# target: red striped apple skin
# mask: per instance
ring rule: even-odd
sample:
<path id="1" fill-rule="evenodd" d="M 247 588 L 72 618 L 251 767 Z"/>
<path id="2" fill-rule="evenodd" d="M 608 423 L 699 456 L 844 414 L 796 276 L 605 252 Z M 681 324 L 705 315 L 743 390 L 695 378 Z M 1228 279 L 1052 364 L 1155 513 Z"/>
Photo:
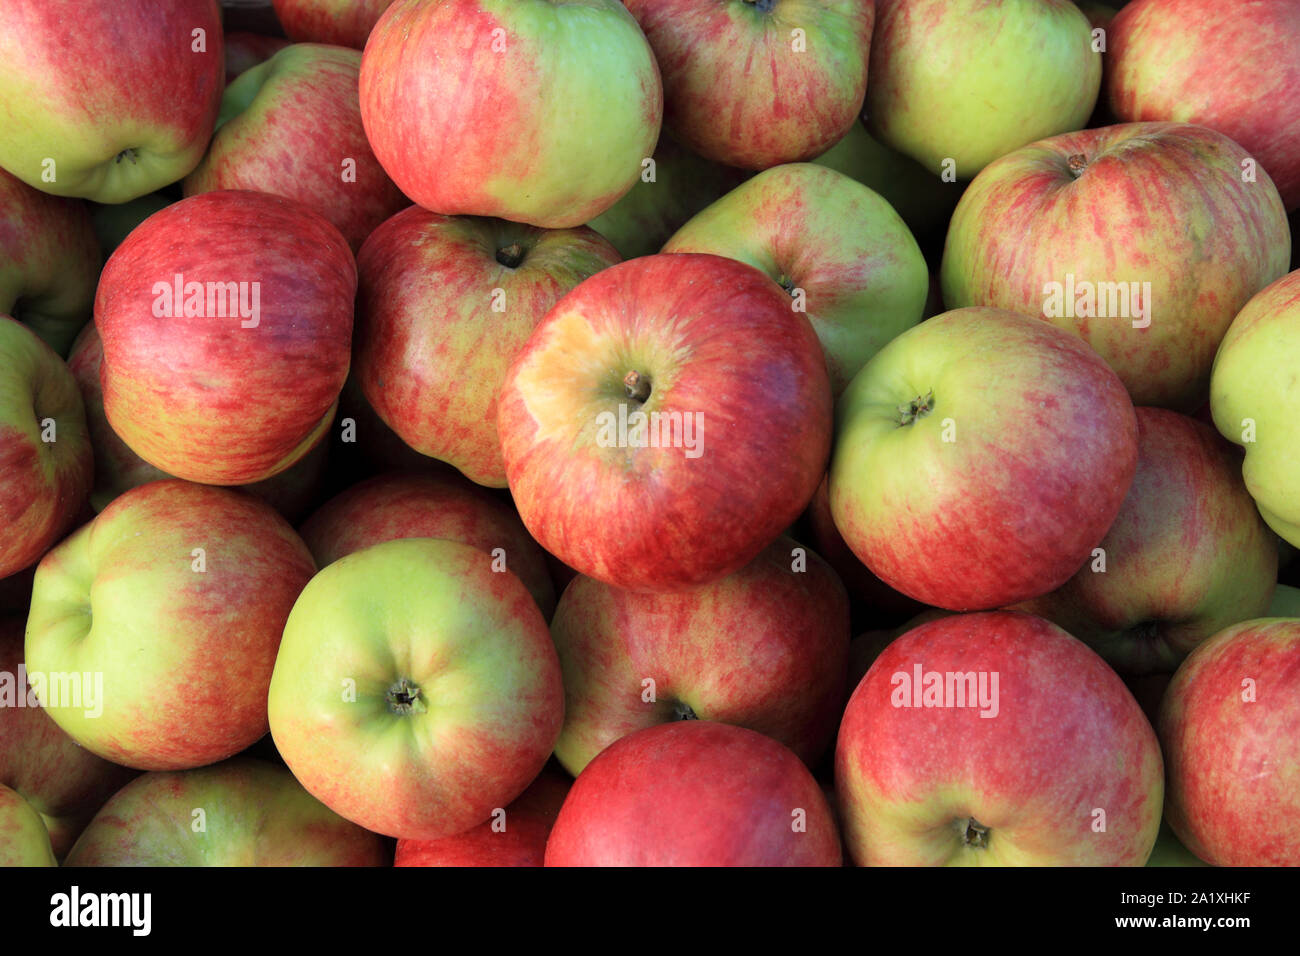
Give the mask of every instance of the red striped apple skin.
<path id="1" fill-rule="evenodd" d="M 266 696 L 285 623 L 296 598 L 316 570 L 309 551 L 287 522 L 264 503 L 245 493 L 172 479 L 149 483 L 124 494 L 44 557 L 37 570 L 24 648 L 29 671 L 102 674 L 102 714 L 88 713 L 76 703 L 42 700 L 48 715 L 83 747 L 113 762 L 145 771 L 187 769 L 221 761 L 251 746 L 268 732 Z"/>
<path id="2" fill-rule="evenodd" d="M 489 554 L 499 547 L 506 567 L 524 582 L 548 621 L 554 612 L 556 597 L 544 550 L 533 541 L 508 503 L 459 475 L 388 473 L 363 481 L 327 501 L 302 525 L 301 532 L 319 567 L 323 568 L 346 555 L 388 540 L 417 537 L 440 538 L 462 542 Z"/>
<path id="3" fill-rule="evenodd" d="M 1085 343 L 1051 325 L 1001 309 L 954 309 L 910 329 L 885 346 L 854 379 L 839 402 L 835 452 L 828 476 L 833 523 L 855 555 L 887 585 L 922 603 L 951 610 L 982 610 L 1001 607 L 1052 591 L 1073 576 L 1102 539 L 1120 509 L 1137 467 L 1137 425 L 1133 407 L 1118 377 Z"/>
<path id="4" fill-rule="evenodd" d="M 1163 766 L 1155 733 L 1124 683 L 1092 650 L 1048 621 L 1014 611 L 953 615 L 921 625 L 887 645 L 853 693 L 840 727 L 835 772 L 838 801 L 852 858 L 858 865 L 1012 865 L 1143 866 L 1156 840 L 1162 810 Z M 917 666 L 925 672 L 986 674 L 988 689 L 997 674 L 996 708 L 898 706 L 906 689 L 895 674 L 913 675 Z M 970 821 L 987 830 L 984 847 L 971 838 Z"/>
<path id="5" fill-rule="evenodd" d="M 1159 728 L 1168 769 L 1168 821 L 1181 841 L 1200 858 L 1217 866 L 1300 866 L 1300 618 L 1264 618 L 1238 624 L 1205 641 L 1185 660 L 1162 699 Z"/>
<path id="6" fill-rule="evenodd" d="M 643 159 L 652 156 L 662 117 L 662 87 L 654 57 L 634 19 L 617 0 L 557 4 L 547 0 L 399 0 L 381 17 L 365 47 L 360 80 L 361 110 L 367 136 L 381 164 L 404 193 L 419 205 L 436 213 L 490 216 L 550 228 L 566 228 L 586 223 L 613 205 L 637 181 Z"/>
<path id="7" fill-rule="evenodd" d="M 980 173 L 963 194 L 950 223 L 940 273 L 946 307 L 989 306 L 1040 317 L 1082 338 L 1113 367 L 1137 404 L 1167 407 L 1190 413 L 1206 400 L 1214 355 L 1233 318 L 1250 297 L 1286 272 L 1292 246 L 1283 204 L 1266 172 L 1259 170 L 1255 182 L 1242 182 L 1244 150 L 1219 132 L 1186 124 L 1140 123 L 1085 130 L 1039 141 L 998 159 Z M 1066 284 L 1069 276 L 1088 283 L 1151 283 L 1149 325 L 1143 317 L 1049 316 L 1048 283 Z"/>
<path id="8" fill-rule="evenodd" d="M 588 227 L 548 230 L 497 219 L 443 216 L 414 206 L 388 219 L 367 239 L 357 259 L 360 278 L 354 371 L 359 385 L 376 414 L 417 452 L 449 463 L 478 484 L 504 488 L 507 481 L 496 424 L 498 395 L 511 361 L 558 299 L 588 277 L 622 260 L 606 240 Z"/>
<path id="9" fill-rule="evenodd" d="M 8 316 L 0 315 L 0 579 L 13 575 L 39 560 L 70 528 L 84 506 L 92 483 L 94 465 L 82 400 L 68 367 L 34 332 Z M 53 421 L 53 441 L 47 441 L 46 421 Z"/>
<path id="10" fill-rule="evenodd" d="M 1213 0 L 1141 0 L 1126 5 L 1115 17 L 1109 35 L 1107 87 L 1112 108 L 1123 121 L 1174 121 L 1206 126 L 1227 135 L 1255 157 L 1273 179 L 1289 211 L 1300 208 L 1300 16 L 1300 5 L 1291 0 L 1256 0 L 1227 4 Z"/>
<path id="11" fill-rule="evenodd" d="M 236 485 L 260 481 L 287 469 L 313 449 L 330 425 L 349 366 L 357 267 L 344 237 L 321 215 L 291 200 L 249 191 L 217 191 L 182 200 L 151 216 L 118 247 L 104 268 L 96 298 L 95 321 L 103 343 L 101 374 L 105 412 L 112 428 L 142 459 L 174 476 L 209 484 Z M 247 283 L 248 294 L 259 282 L 260 314 L 254 327 L 239 317 L 157 317 L 155 283 L 171 284 L 178 273 L 188 283 Z"/>
<path id="12" fill-rule="evenodd" d="M 373 28 L 393 0 L 272 0 L 277 19 L 288 37 L 295 43 L 312 42 L 363 49 Z"/>
<path id="13" fill-rule="evenodd" d="M 674 254 L 643 257 L 614 266 L 585 281 L 556 304 L 515 359 L 500 396 L 498 425 L 510 489 L 527 529 L 544 548 L 579 572 L 622 589 L 672 592 L 716 580 L 746 565 L 796 519 L 817 489 L 829 450 L 832 402 L 824 358 L 814 329 L 777 284 L 750 266 L 708 254 Z M 646 414 L 681 415 L 682 428 L 655 447 L 640 447 L 601 427 L 602 415 L 618 416 L 620 406 Z M 688 420 L 699 424 L 697 457 L 687 457 L 684 430 Z M 649 392 L 643 403 L 629 397 L 624 384 L 634 372 Z"/>
<path id="14" fill-rule="evenodd" d="M 685 720 L 644 729 L 618 740 L 598 755 L 577 778 L 560 811 L 547 844 L 545 866 L 840 866 L 842 859 L 839 835 L 827 799 L 807 768 L 786 747 L 754 731 L 713 721 Z"/>
<path id="15" fill-rule="evenodd" d="M 663 75 L 666 128 L 687 147 L 709 160 L 746 169 L 762 170 L 779 164 L 811 160 L 833 146 L 858 119 L 867 92 L 867 73 L 875 11 L 874 0 L 774 0 L 762 3 L 745 0 L 627 0 L 626 6 L 644 30 Z"/>
<path id="16" fill-rule="evenodd" d="M 829 564 L 804 548 L 802 570 L 793 569 L 798 542 L 783 535 L 743 569 L 718 581 L 689 590 L 665 594 L 629 592 L 580 575 L 566 587 L 551 626 L 566 686 L 566 720 L 555 753 L 570 773 L 579 773 L 601 750 L 629 733 L 688 715 L 750 728 L 784 744 L 813 767 L 833 738 L 845 698 L 850 630 L 848 595 Z M 654 700 L 646 700 L 645 679 L 654 680 Z"/>

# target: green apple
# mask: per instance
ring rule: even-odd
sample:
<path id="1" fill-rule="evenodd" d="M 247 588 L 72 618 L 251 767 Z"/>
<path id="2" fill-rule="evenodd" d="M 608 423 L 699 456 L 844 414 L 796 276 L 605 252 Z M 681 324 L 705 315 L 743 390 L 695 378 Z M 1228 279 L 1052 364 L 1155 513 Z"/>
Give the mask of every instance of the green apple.
<path id="1" fill-rule="evenodd" d="M 564 699 L 558 658 L 545 621 L 527 587 L 509 570 L 494 570 L 493 557 L 469 545 L 441 539 L 415 538 L 387 541 L 343 557 L 320 572 L 303 591 L 286 624 L 269 691 L 269 718 L 275 746 L 305 788 L 338 814 L 373 831 L 401 838 L 435 839 L 478 826 L 524 791 L 548 760 L 563 723 Z"/>
<path id="2" fill-rule="evenodd" d="M 40 814 L 20 795 L 8 787 L 0 785 L 0 867 L 57 866 L 45 824 Z"/>
<path id="3" fill-rule="evenodd" d="M 1242 470 L 1245 483 L 1267 524 L 1285 540 L 1300 547 L 1300 469 L 1296 465 L 1296 450 L 1300 440 L 1300 391 L 1297 387 L 1297 370 L 1300 366 L 1300 269 L 1273 282 L 1248 301 L 1232 322 L 1218 349 L 1211 372 L 1210 401 L 1215 425 L 1225 437 L 1246 449 Z"/>
<path id="4" fill-rule="evenodd" d="M 919 246 L 900 217 L 883 197 L 840 172 L 816 164 L 802 163 L 773 167 L 760 173 L 693 217 L 663 246 L 663 253 L 706 253 L 734 258 L 764 272 L 792 296 L 792 309 L 806 313 L 821 342 L 834 395 L 838 395 L 862 366 L 886 343 L 921 320 L 929 287 L 927 267 Z"/>

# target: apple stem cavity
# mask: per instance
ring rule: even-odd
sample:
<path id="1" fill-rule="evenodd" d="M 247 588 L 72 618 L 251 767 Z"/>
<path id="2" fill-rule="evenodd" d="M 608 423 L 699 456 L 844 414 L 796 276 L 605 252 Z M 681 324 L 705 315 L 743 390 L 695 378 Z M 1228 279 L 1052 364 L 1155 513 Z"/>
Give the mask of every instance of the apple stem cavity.
<path id="1" fill-rule="evenodd" d="M 1088 163 L 1086 155 L 1080 153 L 1070 155 L 1067 159 L 1067 165 L 1071 173 L 1075 179 L 1079 178 L 1087 167 Z"/>
<path id="2" fill-rule="evenodd" d="M 524 256 L 524 252 L 522 246 L 518 243 L 513 243 L 497 250 L 496 255 L 496 259 L 499 264 L 512 269 L 517 268 L 523 260 Z"/>
<path id="3" fill-rule="evenodd" d="M 675 704 L 674 711 L 674 720 L 695 720 L 699 719 L 697 715 L 691 707 L 684 702 L 679 701 Z"/>
<path id="4" fill-rule="evenodd" d="M 427 711 L 427 706 L 421 695 L 421 689 L 406 677 L 400 679 L 391 686 L 386 694 L 386 698 L 391 712 L 398 715 L 408 715 L 414 713 L 423 713 Z"/>
<path id="5" fill-rule="evenodd" d="M 745 0 L 745 2 L 755 7 L 759 12 L 768 13 L 772 11 L 776 4 L 776 0 Z"/>
<path id="6" fill-rule="evenodd" d="M 899 427 L 910 425 L 919 419 L 929 414 L 934 408 L 933 390 L 929 390 L 925 396 L 919 396 L 909 402 L 903 403 L 896 407 L 899 415 Z"/>
<path id="7" fill-rule="evenodd" d="M 115 164 L 120 164 L 124 158 L 129 159 L 132 164 L 138 164 L 137 156 L 139 151 L 135 148 L 126 148 L 117 154 L 114 160 Z"/>
<path id="8" fill-rule="evenodd" d="M 628 398 L 644 404 L 651 394 L 651 384 L 649 378 L 641 375 L 637 370 L 630 370 L 624 378 L 623 382 Z"/>
<path id="9" fill-rule="evenodd" d="M 963 820 L 959 820 L 958 825 L 962 835 L 962 842 L 963 846 L 979 849 L 987 848 L 989 841 L 989 828 L 981 824 L 972 817 Z"/>

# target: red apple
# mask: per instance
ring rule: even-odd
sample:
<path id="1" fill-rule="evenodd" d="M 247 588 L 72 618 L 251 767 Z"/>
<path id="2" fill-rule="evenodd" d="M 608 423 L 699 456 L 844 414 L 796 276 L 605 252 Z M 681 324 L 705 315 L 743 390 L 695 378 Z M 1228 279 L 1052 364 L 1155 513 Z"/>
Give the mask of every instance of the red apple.
<path id="1" fill-rule="evenodd" d="M 783 535 L 747 566 L 721 580 L 689 590 L 666 594 L 629 592 L 580 575 L 564 591 L 551 626 L 565 680 L 565 726 L 556 745 L 556 756 L 570 773 L 579 774 L 600 751 L 631 732 L 665 722 L 696 718 L 749 727 L 786 745 L 812 767 L 832 740 L 844 702 L 850 630 L 848 597 L 829 564 Z"/>
<path id="2" fill-rule="evenodd" d="M 1091 649 L 1047 621 L 1017 612 L 953 615 L 922 625 L 886 646 L 850 699 L 839 733 L 835 775 L 850 853 L 858 865 L 1143 865 L 1150 854 L 1160 825 L 1163 776 L 1160 750 L 1154 731 L 1120 678 Z"/>
<path id="3" fill-rule="evenodd" d="M 177 477 L 211 484 L 234 485 L 260 481 L 288 468 L 308 453 L 328 429 L 349 366 L 356 270 L 348 245 L 339 231 L 319 214 L 294 201 L 255 192 L 221 190 L 180 201 L 151 216 L 125 240 L 105 265 L 96 297 L 95 319 L 105 355 L 101 371 L 105 412 L 114 430 L 142 459 Z"/>
<path id="4" fill-rule="evenodd" d="M 708 254 L 673 254 L 634 259 L 596 274 L 558 301 L 514 361 L 500 396 L 498 425 L 510 488 L 526 527 L 542 546 L 579 572 L 625 590 L 670 591 L 714 581 L 746 565 L 796 519 L 821 481 L 830 439 L 831 397 L 822 350 L 812 327 L 777 284 L 750 266 Z"/>
<path id="5" fill-rule="evenodd" d="M 381 16 L 395 0 L 271 0 L 276 15 L 286 34 L 296 43 L 306 42 L 325 43 L 363 50 L 370 33 Z"/>
<path id="6" fill-rule="evenodd" d="M 186 197 L 223 189 L 260 191 L 293 199 L 318 212 L 338 228 L 355 252 L 378 224 L 410 204 L 376 161 L 362 126 L 358 90 L 361 56 L 357 51 L 319 44 L 294 44 L 248 70 L 226 88 L 214 138 L 203 161 L 183 181 Z"/>
<path id="7" fill-rule="evenodd" d="M 383 167 L 406 195 L 432 212 L 497 217 L 548 228 L 567 228 L 583 224 L 610 208 L 632 186 L 658 138 L 662 109 L 662 89 L 654 57 L 637 23 L 618 0 L 585 0 L 581 3 L 556 3 L 551 0 L 397 0 L 380 19 L 366 45 L 360 80 L 361 112 L 369 142 Z"/>
<path id="8" fill-rule="evenodd" d="M 355 372 L 363 393 L 380 418 L 418 452 L 450 463 L 476 483 L 505 488 L 507 481 L 496 424 L 498 396 L 510 362 L 554 303 L 586 278 L 621 260 L 615 248 L 589 228 L 547 230 L 502 220 L 442 216 L 414 206 L 392 217 L 370 235 L 358 258 L 360 285 L 357 318 Z"/>
<path id="9" fill-rule="evenodd" d="M 1208 425 L 1168 410 L 1138 407 L 1138 460 L 1134 480 L 1115 520 L 1088 562 L 1064 585 L 1050 593 L 1019 604 L 1018 608 L 1053 621 L 1092 647 L 1123 675 L 1173 670 L 1198 643 L 1230 625 L 1262 615 L 1268 609 L 1277 578 L 1278 546 L 1241 479 L 1241 455 Z"/>
<path id="10" fill-rule="evenodd" d="M 575 781 L 560 811 L 546 846 L 546 866 L 839 866 L 842 860 L 839 837 L 828 802 L 808 769 L 783 745 L 754 731 L 711 721 L 684 721 L 650 727 L 621 738 L 599 754 Z"/>
<path id="11" fill-rule="evenodd" d="M 543 550 L 531 539 L 510 504 L 458 475 L 391 473 L 374 477 L 349 488 L 321 506 L 302 526 L 301 532 L 319 567 L 326 567 L 346 555 L 388 540 L 407 538 L 442 538 L 468 544 L 488 554 L 504 569 L 514 572 L 528 588 L 548 621 L 555 610 L 555 592 Z"/>
<path id="12" fill-rule="evenodd" d="M 1290 239 L 1283 205 L 1266 172 L 1253 181 L 1243 181 L 1244 150 L 1219 132 L 1184 124 L 1122 124 L 1058 136 L 1024 147 L 993 162 L 967 188 L 952 217 L 940 271 L 946 306 L 992 306 L 1039 317 L 1084 339 L 1118 372 L 1136 404 L 1162 406 L 1190 412 L 1206 400 L 1214 355 L 1234 316 L 1254 294 L 1285 273 L 1290 255 Z"/>
<path id="13" fill-rule="evenodd" d="M 1197 856 L 1217 866 L 1300 866 L 1300 618 L 1264 618 L 1233 625 L 1197 646 L 1177 671 L 1163 699 L 1159 727 L 1168 769 L 1167 819 L 1180 840 Z"/>
<path id="14" fill-rule="evenodd" d="M 1209 127 L 1223 133 L 1249 151 L 1274 181 L 1288 210 L 1300 208 L 1300 72 L 1300 5 L 1291 0 L 1254 0 L 1248 3 L 1224 3 L 1220 0 L 1137 0 L 1124 6 L 1111 25 L 1107 87 L 1113 109 L 1123 121 L 1177 121 Z"/>

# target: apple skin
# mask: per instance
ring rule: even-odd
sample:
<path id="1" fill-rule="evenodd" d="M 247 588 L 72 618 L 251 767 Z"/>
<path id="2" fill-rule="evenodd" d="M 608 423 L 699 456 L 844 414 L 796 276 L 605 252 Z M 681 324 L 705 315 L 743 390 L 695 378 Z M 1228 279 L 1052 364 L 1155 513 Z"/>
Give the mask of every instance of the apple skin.
<path id="1" fill-rule="evenodd" d="M 1210 402 L 1214 423 L 1223 436 L 1246 449 L 1241 471 L 1247 488 L 1268 526 L 1289 543 L 1300 547 L 1300 471 L 1295 466 L 1295 452 L 1300 433 L 1300 399 L 1295 386 L 1295 370 L 1300 364 L 1300 269 L 1269 285 L 1246 303 L 1228 329 L 1215 356 L 1210 385 Z"/>
<path id="2" fill-rule="evenodd" d="M 50 196 L 0 170 L 0 313 L 11 315 L 29 327 L 59 355 L 66 355 L 73 338 L 91 316 L 101 260 L 100 250 L 86 205 L 82 201 Z"/>
<path id="3" fill-rule="evenodd" d="M 533 541 L 509 504 L 458 475 L 391 473 L 374 477 L 353 486 L 326 502 L 302 525 L 301 534 L 321 569 L 352 553 L 389 540 L 408 538 L 441 538 L 464 543 L 490 555 L 494 549 L 502 549 L 507 568 L 519 577 L 533 596 L 544 617 L 549 621 L 555 610 L 556 596 L 544 551 Z"/>
<path id="4" fill-rule="evenodd" d="M 1300 209 L 1300 101 L 1295 92 L 1300 85 L 1300 6 L 1289 0 L 1257 0 L 1251 3 L 1226 4 L 1218 0 L 1141 0 L 1127 5 L 1114 19 L 1109 34 L 1107 89 L 1113 109 L 1122 121 L 1178 121 L 1209 127 L 1227 135 L 1255 157 L 1273 179 L 1288 210 Z"/>
<path id="5" fill-rule="evenodd" d="M 245 72 L 226 88 L 213 140 L 203 160 L 183 181 L 186 197 L 223 189 L 261 191 L 293 199 L 321 214 L 341 231 L 354 253 L 376 227 L 410 203 L 383 170 L 368 144 L 361 120 L 358 87 L 362 55 L 358 51 L 320 44 L 293 44 Z M 346 180 L 344 162 L 351 162 Z"/>
<path id="6" fill-rule="evenodd" d="M 1293 617 L 1300 618 L 1300 588 L 1279 584 L 1274 593 L 1273 599 L 1264 615 L 1268 617 Z"/>
<path id="7" fill-rule="evenodd" d="M 21 571 L 38 560 L 67 532 L 83 508 L 93 480 L 93 459 L 82 400 L 66 364 L 34 332 L 8 316 L 0 315 L 0 477 L 0 580 Z"/>
<path id="8" fill-rule="evenodd" d="M 55 867 L 57 863 L 45 825 L 40 814 L 25 801 L 21 795 L 8 787 L 0 784 L 0 867 Z"/>
<path id="9" fill-rule="evenodd" d="M 1036 319 L 996 309 L 958 309 L 933 318 L 895 338 L 865 366 L 839 400 L 836 443 L 829 475 L 830 507 L 835 526 L 854 553 L 884 583 L 922 603 L 951 610 L 978 610 L 1001 607 L 1055 590 L 1078 570 L 1117 516 L 1137 466 L 1137 425 L 1133 408 L 1116 374 L 1079 339 Z"/>
<path id="10" fill-rule="evenodd" d="M 85 327 L 74 342 L 67 362 L 81 393 L 95 464 L 95 481 L 89 502 L 96 513 L 128 490 L 150 482 L 174 477 L 143 460 L 114 432 L 105 415 L 100 373 L 103 357 L 103 347 L 94 323 Z M 262 481 L 237 487 L 266 502 L 291 521 L 301 518 L 314 501 L 325 470 L 328 446 L 323 441 L 290 468 Z"/>
<path id="11" fill-rule="evenodd" d="M 830 806 L 815 779 L 794 753 L 776 741 L 746 728 L 704 720 L 689 720 L 653 726 L 621 738 L 599 754 L 575 781 L 560 811 L 546 846 L 545 866 L 839 866 L 842 860 L 840 842 Z M 797 810 L 803 810 L 806 830 L 795 831 Z"/>
<path id="12" fill-rule="evenodd" d="M 1168 821 L 1180 840 L 1195 855 L 1215 866 L 1300 866 L 1300 618 L 1267 618 L 1236 624 L 1199 645 L 1180 666 L 1162 702 L 1159 729 L 1168 769 Z"/>
<path id="13" fill-rule="evenodd" d="M 752 170 L 811 159 L 835 144 L 858 118 L 866 95 L 869 53 L 875 9 L 874 0 L 724 0 L 627 0 L 626 5 L 645 33 L 664 78 L 664 126 L 689 149 L 714 162 Z"/>
<path id="14" fill-rule="evenodd" d="M 556 304 L 515 359 L 500 395 L 498 425 L 511 493 L 527 529 L 545 549 L 579 572 L 628 591 L 669 591 L 700 585 L 735 572 L 754 558 L 798 517 L 821 479 L 829 450 L 832 404 L 825 363 L 814 329 L 778 285 L 748 265 L 707 254 L 672 254 L 638 258 L 610 268 L 585 281 Z M 682 413 L 682 429 L 658 447 L 603 447 L 616 434 L 601 431 L 601 415 L 618 416 L 621 407 L 647 415 Z M 626 383 L 633 372 L 649 390 L 647 398 L 629 397 Z M 694 458 L 683 441 L 686 421 L 696 422 Z M 711 445 L 709 434 L 725 437 Z"/>
<path id="15" fill-rule="evenodd" d="M 0 166 L 40 191 L 108 203 L 125 202 L 181 179 L 200 161 L 213 130 L 223 87 L 224 63 L 220 8 L 215 0 L 79 0 L 7 0 L 0 8 L 0 61 L 6 64 L 5 80 L 0 85 L 0 114 L 7 117 L 0 129 Z M 54 160 L 51 182 L 47 160 Z"/>
<path id="16" fill-rule="evenodd" d="M 1021 603 L 1017 608 L 1050 620 L 1091 646 L 1122 675 L 1173 671 L 1198 643 L 1232 624 L 1262 616 L 1268 609 L 1277 578 L 1278 553 L 1275 538 L 1259 515 L 1240 477 L 1240 454 L 1207 425 L 1166 409 L 1136 408 L 1139 452 L 1135 477 L 1117 517 L 1098 546 L 1105 552 L 1104 574 L 1091 558 L 1071 579 L 1051 593 Z"/>
<path id="17" fill-rule="evenodd" d="M 393 0 L 271 0 L 277 18 L 291 40 L 296 43 L 308 42 L 330 44 L 362 50 L 373 28 Z"/>
<path id="18" fill-rule="evenodd" d="M 954 161 L 957 178 L 970 179 L 991 162 L 1033 141 L 1084 127 L 1097 100 L 1102 74 L 1101 54 L 1093 50 L 1089 21 L 1070 0 L 878 0 L 865 112 L 871 135 L 938 175 L 946 160 Z"/>
<path id="19" fill-rule="evenodd" d="M 476 483 L 503 489 L 508 483 L 496 425 L 498 396 L 511 360 L 554 304 L 583 280 L 622 260 L 612 245 L 588 227 L 549 231 L 503 220 L 443 216 L 412 206 L 388 220 L 369 237 L 358 258 L 359 288 L 354 372 L 364 394 L 381 419 L 418 452 L 448 462 Z"/>
<path id="20" fill-rule="evenodd" d="M 26 686 L 17 686 L 18 668 L 24 660 L 24 618 L 0 615 L 0 674 L 9 675 L 16 698 L 0 704 L 0 789 L 8 787 L 20 794 L 41 817 L 55 856 L 64 857 L 87 822 L 113 793 L 135 776 L 135 772 L 102 759 L 78 745 L 39 707 L 24 705 L 33 701 Z M 23 706 L 17 706 L 19 694 L 25 695 Z"/>
<path id="21" fill-rule="evenodd" d="M 182 200 L 151 216 L 122 243 L 103 269 L 96 298 L 95 320 L 105 350 L 101 373 L 105 412 L 114 431 L 145 461 L 177 477 L 219 486 L 258 482 L 291 467 L 316 445 L 329 427 L 349 366 L 356 278 L 355 264 L 343 235 L 319 214 L 292 200 L 249 191 L 217 191 Z M 172 284 L 179 273 L 186 283 L 246 283 L 248 301 L 254 289 L 261 291 L 258 317 L 156 317 L 155 283 Z"/>
<path id="22" fill-rule="evenodd" d="M 242 73 L 248 69 L 271 58 L 280 50 L 290 45 L 290 41 L 280 37 L 269 36 L 243 31 L 224 33 L 225 82 L 227 86 Z"/>
<path id="23" fill-rule="evenodd" d="M 464 832 L 437 840 L 398 840 L 394 862 L 394 867 L 543 867 L 547 838 L 573 781 L 567 774 L 548 766 L 519 797 L 491 820 Z"/>
<path id="24" fill-rule="evenodd" d="M 833 394 L 838 396 L 861 367 L 886 343 L 921 320 L 929 288 L 929 274 L 922 252 L 901 218 L 883 197 L 844 174 L 819 165 L 797 162 L 764 170 L 696 215 L 664 244 L 663 253 L 706 253 L 731 257 L 761 270 L 793 295 L 803 289 L 807 314 L 823 345 Z"/>
<path id="25" fill-rule="evenodd" d="M 113 796 L 88 825 L 64 863 L 72 867 L 174 866 L 265 867 L 306 866 L 383 866 L 388 864 L 388 852 L 381 837 L 345 821 L 308 794 L 286 769 L 260 760 L 241 757 L 213 766 L 177 772 L 145 773 Z M 197 829 L 196 808 L 203 810 L 203 828 Z"/>
<path id="26" fill-rule="evenodd" d="M 812 767 L 833 739 L 845 698 L 850 630 L 848 595 L 828 563 L 784 535 L 740 571 L 709 585 L 668 594 L 626 592 L 581 575 L 566 587 L 551 625 L 567 692 L 565 725 L 556 744 L 556 757 L 575 776 L 611 743 L 637 730 L 673 720 L 696 718 L 749 727 L 785 745 Z M 804 571 L 792 570 L 796 549 L 803 551 Z M 646 701 L 646 679 L 654 680 L 654 701 Z"/>
<path id="27" fill-rule="evenodd" d="M 650 170 L 644 167 L 633 187 L 612 206 L 587 224 L 614 245 L 624 259 L 656 254 L 668 239 L 694 215 L 745 181 L 750 173 L 702 158 L 678 143 L 666 131 L 661 133 L 653 154 L 654 178 L 649 180 Z"/>
<path id="28" fill-rule="evenodd" d="M 887 645 L 851 696 L 839 733 L 834 774 L 849 850 L 858 865 L 1077 865 L 1142 866 L 1150 855 L 1161 820 L 1163 774 L 1160 749 L 1152 727 L 1119 677 L 1093 651 L 1048 621 L 1011 611 L 952 615 L 920 626 Z M 893 679 L 897 673 L 913 674 L 918 665 L 928 672 L 983 673 L 998 674 L 997 715 L 986 719 L 976 707 L 898 707 L 892 698 L 905 689 Z M 972 825 L 987 828 L 984 845 L 967 837 Z M 1096 808 L 1105 810 L 1105 830 L 1095 833 Z"/>
<path id="29" fill-rule="evenodd" d="M 1085 339 L 1120 375 L 1135 403 L 1191 412 L 1206 398 L 1215 350 L 1233 318 L 1249 298 L 1285 272 L 1291 250 L 1282 201 L 1263 171 L 1254 183 L 1242 183 L 1240 163 L 1246 152 L 1221 134 L 1187 124 L 1122 124 L 1060 136 L 1020 149 L 987 167 L 966 190 L 951 220 L 941 267 L 943 298 L 948 307 L 991 306 L 1038 316 Z M 1066 284 L 1069 274 L 1091 283 L 1149 282 L 1151 310 L 1146 318 L 1047 318 L 1047 283 Z M 1072 157 L 1082 157 L 1078 174 L 1069 167 Z"/>
<path id="30" fill-rule="evenodd" d="M 88 707 L 42 699 L 48 715 L 84 748 L 117 764 L 144 770 L 190 769 L 223 760 L 252 745 L 267 732 L 266 695 L 283 627 L 296 598 L 316 570 L 309 551 L 287 522 L 262 502 L 240 492 L 169 479 L 129 490 L 45 556 L 37 570 L 25 646 L 28 671 L 102 675 L 101 714 L 87 713 Z M 201 547 L 204 571 L 195 569 Z"/>
<path id="31" fill-rule="evenodd" d="M 540 610 L 523 583 L 510 571 L 494 572 L 489 555 L 460 542 L 422 538 L 387 541 L 348 555 L 323 569 L 302 593 L 287 622 L 268 696 L 271 731 L 277 750 L 305 788 L 340 815 L 373 831 L 400 838 L 436 840 L 477 826 L 521 794 L 547 763 L 563 722 L 563 687 L 556 653 Z"/>
<path id="32" fill-rule="evenodd" d="M 405 194 L 422 207 L 441 214 L 491 216 L 552 229 L 582 225 L 611 207 L 634 183 L 659 134 L 663 93 L 654 56 L 635 21 L 618 0 L 555 4 L 547 0 L 399 0 L 385 12 L 366 45 L 360 77 L 361 111 L 367 137 L 380 163 Z"/>

